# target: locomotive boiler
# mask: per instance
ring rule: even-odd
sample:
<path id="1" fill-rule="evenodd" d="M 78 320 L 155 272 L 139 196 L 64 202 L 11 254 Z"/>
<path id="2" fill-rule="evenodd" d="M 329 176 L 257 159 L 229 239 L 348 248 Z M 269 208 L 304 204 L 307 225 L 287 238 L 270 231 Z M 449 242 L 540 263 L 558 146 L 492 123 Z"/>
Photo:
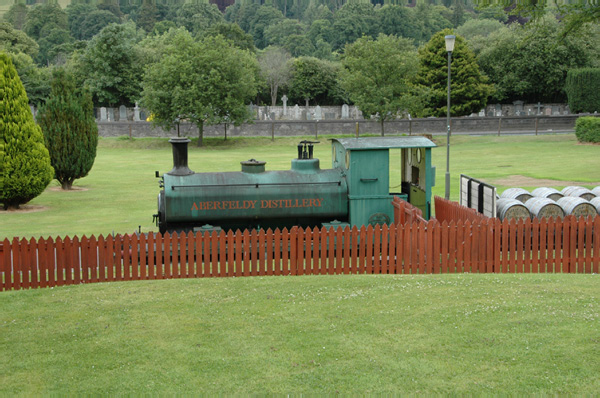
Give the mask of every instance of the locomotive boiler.
<path id="1" fill-rule="evenodd" d="M 196 173 L 188 168 L 188 138 L 172 138 L 173 169 L 159 177 L 158 212 L 154 217 L 160 232 L 222 229 L 279 228 L 296 226 L 309 227 L 388 224 L 393 222 L 392 196 L 398 196 L 421 208 L 425 217 L 430 218 L 431 190 L 435 180 L 435 169 L 431 164 L 431 149 L 436 145 L 424 136 L 410 137 L 346 138 L 332 139 L 332 169 L 321 169 L 319 159 L 313 157 L 313 145 L 317 142 L 303 141 L 297 146 L 297 157 L 291 160 L 291 170 L 267 171 L 266 162 L 253 159 L 241 162 L 241 171 Z M 402 179 L 399 192 L 389 192 L 390 149 L 400 149 Z"/>

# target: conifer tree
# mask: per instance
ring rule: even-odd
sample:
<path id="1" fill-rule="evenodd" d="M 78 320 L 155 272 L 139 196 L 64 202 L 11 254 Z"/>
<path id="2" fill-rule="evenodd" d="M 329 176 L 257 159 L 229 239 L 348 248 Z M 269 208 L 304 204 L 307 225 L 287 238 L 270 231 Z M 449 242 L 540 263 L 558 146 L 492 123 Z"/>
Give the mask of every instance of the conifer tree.
<path id="1" fill-rule="evenodd" d="M 98 129 L 93 114 L 93 107 L 91 96 L 87 93 L 78 94 L 72 77 L 67 74 L 64 70 L 58 69 L 53 74 L 51 94 L 48 100 L 38 113 L 38 122 L 42 129 L 46 146 L 50 153 L 51 163 L 55 171 L 55 178 L 61 183 L 62 189 L 68 190 L 72 188 L 74 180 L 84 177 L 88 174 L 92 167 L 95 159 L 98 140 Z"/>
<path id="2" fill-rule="evenodd" d="M 474 54 L 463 37 L 457 35 L 454 49 L 451 59 L 451 116 L 463 116 L 478 112 L 486 106 L 488 97 L 492 92 L 492 87 L 488 82 L 487 77 L 481 73 Z M 423 111 L 419 116 L 432 116 L 441 117 L 446 115 L 447 109 L 447 54 L 445 46 L 445 36 L 453 34 L 452 30 L 446 29 L 435 34 L 428 43 L 419 49 L 420 70 L 417 76 L 416 83 L 430 90 L 430 96 Z"/>
<path id="3" fill-rule="evenodd" d="M 22 83 L 10 58 L 4 53 L 0 53 L 0 201 L 5 209 L 19 207 L 42 193 L 52 179 L 54 172 L 51 165 L 48 151 L 44 145 L 44 140 L 40 127 L 36 125 L 28 104 L 28 98 Z"/>

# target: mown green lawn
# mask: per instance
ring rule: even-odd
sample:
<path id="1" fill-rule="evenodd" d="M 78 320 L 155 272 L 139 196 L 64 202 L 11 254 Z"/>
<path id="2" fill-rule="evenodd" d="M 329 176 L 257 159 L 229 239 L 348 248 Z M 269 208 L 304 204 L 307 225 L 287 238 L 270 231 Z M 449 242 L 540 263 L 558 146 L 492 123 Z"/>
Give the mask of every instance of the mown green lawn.
<path id="1" fill-rule="evenodd" d="M 154 171 L 167 172 L 172 168 L 171 148 L 166 139 L 100 139 L 96 163 L 88 176 L 75 182 L 75 187 L 83 189 L 68 192 L 60 191 L 56 181 L 41 195 L 29 203 L 42 209 L 36 212 L 0 212 L 0 238 L 81 235 L 120 233 L 130 233 L 141 227 L 142 231 L 157 230 L 152 223 L 152 215 L 157 211 L 156 198 L 159 190 Z M 589 182 L 588 187 L 600 180 L 600 145 L 580 145 L 572 134 L 532 136 L 453 136 L 451 142 L 451 172 L 452 180 L 451 199 L 458 200 L 458 181 L 461 173 L 486 181 L 514 175 L 556 180 L 556 187 L 569 185 L 560 181 L 574 181 Z M 290 168 L 291 159 L 296 157 L 296 145 L 302 138 L 278 138 L 273 142 L 268 138 L 207 139 L 205 148 L 190 147 L 189 166 L 193 171 L 238 171 L 241 167 L 239 162 L 253 158 L 267 161 L 267 170 L 285 170 Z M 443 197 L 446 156 L 445 138 L 435 136 L 438 147 L 433 149 L 433 165 L 437 167 L 435 194 Z M 321 168 L 331 167 L 331 144 L 321 136 L 321 143 L 316 145 L 315 156 L 321 159 Z M 399 185 L 399 154 L 392 152 L 392 186 Z M 497 185 L 500 192 L 509 186 Z"/>
<path id="2" fill-rule="evenodd" d="M 122 282 L 0 293 L 0 395 L 21 396 L 60 394 L 167 394 L 188 393 L 223 394 L 362 394 L 367 393 L 434 394 L 566 395 L 593 396 L 600 392 L 600 282 L 597 275 L 462 275 L 265 277 Z"/>
<path id="3" fill-rule="evenodd" d="M 597 275 L 452 275 L 263 277 L 120 282 L 0 293 L 0 395 L 197 393 L 216 394 L 344 394 L 389 393 L 404 394 L 595 395 L 600 388 L 600 285 Z M 0 212 L 0 237 L 109 234 L 113 231 L 155 230 L 150 220 L 156 209 L 157 181 L 153 171 L 167 172 L 171 167 L 171 149 L 166 140 L 152 139 L 129 140 L 101 139 L 95 166 L 90 175 L 74 184 L 84 190 L 65 192 L 49 189 L 31 203 L 39 212 Z M 556 180 L 559 188 L 562 181 L 596 182 L 600 180 L 600 146 L 578 145 L 573 135 L 453 137 L 451 150 L 452 198 L 456 200 L 459 173 L 490 181 L 514 175 Z M 255 158 L 267 161 L 267 169 L 288 169 L 299 139 L 246 138 L 226 141 L 209 139 L 207 148 L 190 148 L 190 168 L 196 171 L 240 170 L 239 161 Z M 439 147 L 433 150 L 438 182 L 433 193 L 444 195 L 445 142 L 435 137 Z M 326 141 L 315 148 L 323 168 L 330 166 L 331 147 Z"/>

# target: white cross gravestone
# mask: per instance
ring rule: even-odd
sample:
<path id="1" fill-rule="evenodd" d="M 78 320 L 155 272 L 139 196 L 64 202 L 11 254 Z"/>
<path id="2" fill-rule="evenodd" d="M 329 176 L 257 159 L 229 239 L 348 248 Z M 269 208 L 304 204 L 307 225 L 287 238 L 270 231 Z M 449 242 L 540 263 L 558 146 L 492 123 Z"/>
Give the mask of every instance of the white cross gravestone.
<path id="1" fill-rule="evenodd" d="M 282 96 L 283 110 L 283 115 L 286 116 L 287 116 L 287 101 L 288 99 L 286 95 L 284 95 Z"/>

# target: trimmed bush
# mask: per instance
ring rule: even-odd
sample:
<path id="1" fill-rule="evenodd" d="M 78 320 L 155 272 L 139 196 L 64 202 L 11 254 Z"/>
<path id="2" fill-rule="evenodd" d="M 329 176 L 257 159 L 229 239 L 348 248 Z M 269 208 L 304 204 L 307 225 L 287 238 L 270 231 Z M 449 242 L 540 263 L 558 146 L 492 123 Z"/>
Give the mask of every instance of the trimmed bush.
<path id="1" fill-rule="evenodd" d="M 52 179 L 54 174 L 48 151 L 44 145 L 44 140 L 40 127 L 36 125 L 28 103 L 27 95 L 10 57 L 4 53 L 0 53 L 0 201 L 5 209 L 10 208 L 18 208 L 20 204 L 24 204 L 42 193 Z"/>
<path id="2" fill-rule="evenodd" d="M 569 109 L 574 113 L 592 113 L 596 111 L 600 111 L 600 68 L 583 68 L 568 70 L 565 86 L 565 92 L 567 93 Z"/>
<path id="3" fill-rule="evenodd" d="M 55 178 L 60 182 L 63 189 L 70 190 L 75 179 L 85 177 L 91 169 L 95 160 L 98 141 L 98 129 L 93 113 L 93 106 L 91 97 L 88 93 L 77 94 L 73 79 L 64 70 L 58 69 L 53 72 L 52 89 L 50 97 L 46 103 L 40 110 L 37 118 L 43 133 L 46 146 L 50 153 L 51 163 L 55 171 Z"/>
<path id="4" fill-rule="evenodd" d="M 579 142 L 583 142 L 600 143 L 600 118 L 594 117 L 581 117 L 577 119 L 575 129 L 576 136 Z"/>

